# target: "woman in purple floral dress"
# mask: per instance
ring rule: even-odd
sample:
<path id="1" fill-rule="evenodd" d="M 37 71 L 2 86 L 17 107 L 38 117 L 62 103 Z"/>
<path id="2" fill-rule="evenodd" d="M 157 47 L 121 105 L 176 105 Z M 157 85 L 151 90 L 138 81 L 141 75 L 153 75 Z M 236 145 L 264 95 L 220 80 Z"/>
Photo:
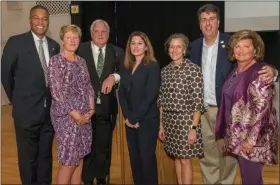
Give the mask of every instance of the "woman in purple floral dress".
<path id="1" fill-rule="evenodd" d="M 48 80 L 51 93 L 53 99 L 51 109 L 51 117 L 55 132 L 56 138 L 58 156 L 58 160 L 61 165 L 57 176 L 57 180 L 56 184 L 80 184 L 81 180 L 81 174 L 84 156 L 91 152 L 92 130 L 90 122 L 90 118 L 94 113 L 94 94 L 87 68 L 85 60 L 75 54 L 80 42 L 81 32 L 80 28 L 74 25 L 62 26 L 60 33 L 60 37 L 63 42 L 63 49 L 61 53 L 56 55 L 51 58 L 48 70 Z"/>
<path id="2" fill-rule="evenodd" d="M 222 96 L 222 101 L 218 111 L 217 117 L 216 134 L 217 138 L 224 138 L 225 145 L 224 146 L 225 151 L 232 153 L 237 155 L 243 184 L 263 184 L 262 173 L 263 164 L 269 165 L 273 165 L 277 164 L 277 147 L 278 132 L 277 128 L 276 111 L 273 105 L 274 84 L 269 84 L 258 76 L 258 71 L 266 64 L 260 63 L 264 57 L 264 44 L 261 38 L 256 32 L 249 30 L 242 30 L 235 33 L 229 41 L 229 58 L 233 60 L 237 59 L 237 67 L 228 78 L 223 87 Z"/>

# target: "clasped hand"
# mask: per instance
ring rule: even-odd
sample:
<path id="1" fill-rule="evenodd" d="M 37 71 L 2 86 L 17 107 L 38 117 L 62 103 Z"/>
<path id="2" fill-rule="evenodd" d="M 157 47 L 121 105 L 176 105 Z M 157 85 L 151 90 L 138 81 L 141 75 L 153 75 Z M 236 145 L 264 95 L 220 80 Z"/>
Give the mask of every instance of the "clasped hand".
<path id="1" fill-rule="evenodd" d="M 245 140 L 241 143 L 241 149 L 244 153 L 248 154 L 248 153 L 252 152 L 253 148 L 253 146 L 249 144 L 249 142 Z"/>
<path id="2" fill-rule="evenodd" d="M 138 122 L 134 125 L 129 122 L 127 118 L 125 121 L 125 123 L 126 125 L 131 128 L 136 128 L 136 129 L 140 127 L 139 122 Z"/>
<path id="3" fill-rule="evenodd" d="M 95 110 L 91 110 L 85 114 L 78 114 L 76 118 L 74 118 L 76 121 L 78 125 L 83 125 L 89 123 L 89 121 L 95 112 L 93 111 Z"/>

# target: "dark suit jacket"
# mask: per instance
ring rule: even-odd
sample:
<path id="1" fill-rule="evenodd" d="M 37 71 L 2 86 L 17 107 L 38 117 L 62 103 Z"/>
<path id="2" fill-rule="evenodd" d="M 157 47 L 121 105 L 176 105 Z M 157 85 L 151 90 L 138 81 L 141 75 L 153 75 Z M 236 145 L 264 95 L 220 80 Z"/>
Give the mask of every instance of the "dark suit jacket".
<path id="1" fill-rule="evenodd" d="M 109 43 L 106 45 L 105 60 L 103 71 L 101 76 L 99 79 L 96 69 L 94 61 L 93 54 L 91 46 L 91 41 L 83 43 L 82 43 L 81 43 L 77 52 L 78 55 L 85 59 L 87 65 L 91 80 L 95 93 L 97 93 L 101 89 L 103 81 L 111 74 L 115 73 L 119 73 L 123 70 L 124 62 L 124 50 Z M 112 90 L 111 93 L 110 93 L 106 95 L 101 93 L 101 106 L 104 114 L 103 116 L 107 117 L 111 115 L 112 113 L 116 111 L 118 105 L 117 102 L 115 94 L 115 90 Z"/>
<path id="2" fill-rule="evenodd" d="M 219 35 L 218 47 L 218 51 L 216 67 L 216 74 L 215 81 L 216 87 L 215 85 L 216 95 L 216 100 L 219 107 L 221 102 L 222 88 L 224 83 L 230 73 L 234 68 L 237 64 L 234 62 L 229 61 L 227 53 L 227 48 L 230 35 L 223 33 L 220 32 Z M 201 66 L 202 62 L 202 55 L 203 41 L 203 37 L 200 37 L 200 38 L 192 42 L 190 46 L 191 47 L 190 54 L 190 60 L 194 63 L 200 66 Z"/>
<path id="3" fill-rule="evenodd" d="M 140 121 L 147 119 L 153 118 L 159 115 L 159 110 L 157 104 L 157 99 L 159 91 L 160 83 L 160 66 L 156 63 L 152 63 L 145 65 L 144 62 L 141 62 L 133 74 L 131 68 L 129 71 L 128 69 L 123 72 L 121 78 L 120 90 L 119 94 L 120 102 L 124 117 L 128 119 L 131 124 L 135 124 Z"/>
<path id="4" fill-rule="evenodd" d="M 49 115 L 49 111 L 51 103 L 51 97 L 50 93 L 49 88 L 46 87 L 43 69 L 41 64 L 32 33 L 29 30 L 29 32 L 14 36 L 10 37 L 7 42 L 3 50 L 1 72 L 2 83 L 8 97 L 10 101 L 13 105 L 13 118 L 28 121 L 40 121 L 41 119 L 45 119 L 45 115 Z M 50 57 L 60 52 L 60 47 L 58 43 L 51 38 L 47 37 L 48 47 Z M 45 109 L 44 104 L 46 98 L 47 102 L 47 106 Z"/>

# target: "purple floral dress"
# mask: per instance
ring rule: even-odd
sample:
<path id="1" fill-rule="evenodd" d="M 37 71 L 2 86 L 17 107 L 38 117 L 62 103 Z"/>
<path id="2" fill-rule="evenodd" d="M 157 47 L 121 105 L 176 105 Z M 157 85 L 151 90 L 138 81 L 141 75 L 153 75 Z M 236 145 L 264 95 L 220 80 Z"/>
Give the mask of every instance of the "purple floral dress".
<path id="1" fill-rule="evenodd" d="M 76 122 L 68 113 L 75 110 L 81 114 L 88 113 L 90 108 L 89 99 L 90 96 L 94 96 L 94 92 L 92 87 L 85 60 L 77 55 L 75 62 L 70 62 L 59 53 L 51 58 L 48 70 L 48 80 L 51 93 L 53 99 L 51 109 L 51 120 L 55 130 L 58 156 L 58 160 L 61 164 L 74 166 L 79 164 L 79 160 L 81 159 L 91 151 L 92 133 L 91 123 L 79 125 Z"/>

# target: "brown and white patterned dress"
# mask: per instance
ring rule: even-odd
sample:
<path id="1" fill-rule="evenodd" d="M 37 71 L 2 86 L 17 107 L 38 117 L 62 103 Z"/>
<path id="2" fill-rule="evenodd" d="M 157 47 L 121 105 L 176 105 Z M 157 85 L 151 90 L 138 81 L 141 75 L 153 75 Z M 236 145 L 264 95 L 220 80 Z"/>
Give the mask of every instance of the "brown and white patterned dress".
<path id="1" fill-rule="evenodd" d="M 203 112 L 204 109 L 203 104 L 203 76 L 200 67 L 189 60 L 186 59 L 178 65 L 176 65 L 172 62 L 164 68 L 161 73 L 161 84 L 158 102 L 162 107 L 163 112 L 162 117 L 163 125 L 165 134 L 164 147 L 168 154 L 176 158 L 184 158 L 201 157 L 203 153 L 202 135 L 200 125 L 197 129 L 197 139 L 195 143 L 191 145 L 188 144 L 188 132 L 193 120 L 193 113 L 199 111 Z"/>

